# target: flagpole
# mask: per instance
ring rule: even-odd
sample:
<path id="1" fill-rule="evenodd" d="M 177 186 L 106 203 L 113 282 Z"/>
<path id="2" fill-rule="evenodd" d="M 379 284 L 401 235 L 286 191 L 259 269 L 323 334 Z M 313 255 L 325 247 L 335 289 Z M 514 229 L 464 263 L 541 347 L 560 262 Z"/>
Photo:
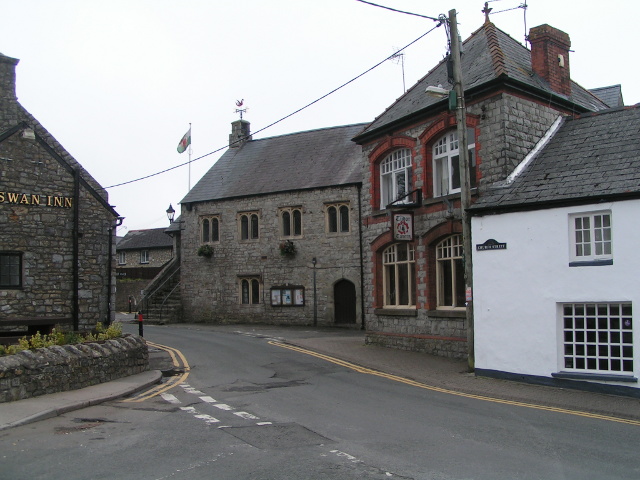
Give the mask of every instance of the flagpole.
<path id="1" fill-rule="evenodd" d="M 191 167 L 192 149 L 191 142 L 189 143 L 189 147 L 188 154 L 189 152 L 188 171 L 188 193 L 190 190 L 191 181 L 190 183 L 191 172 Z M 191 132 L 191 123 L 189 123 L 189 132 Z"/>

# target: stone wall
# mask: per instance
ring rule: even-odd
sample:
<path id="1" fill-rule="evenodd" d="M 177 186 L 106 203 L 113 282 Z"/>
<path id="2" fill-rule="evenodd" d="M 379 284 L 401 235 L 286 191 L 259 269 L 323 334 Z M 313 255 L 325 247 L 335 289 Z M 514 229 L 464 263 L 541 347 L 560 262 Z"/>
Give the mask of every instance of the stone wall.
<path id="1" fill-rule="evenodd" d="M 146 343 L 140 336 L 124 335 L 123 337 L 96 343 L 86 343 L 74 345 L 56 346 L 34 350 L 25 350 L 14 355 L 0 356 L 0 402 L 14 401 L 57 392 L 73 390 L 117 379 L 149 370 L 148 350 Z"/>
<path id="2" fill-rule="evenodd" d="M 356 312 L 352 324 L 360 324 L 361 312 L 360 278 L 359 216 L 358 188 L 354 185 L 284 193 L 194 204 L 190 211 L 183 205 L 182 212 L 181 290 L 185 321 L 200 321 L 221 323 L 242 322 L 255 322 L 277 324 L 310 325 L 314 322 L 314 302 L 318 325 L 333 325 L 335 317 L 334 287 L 340 280 L 346 280 L 354 285 L 357 298 L 354 298 Z M 283 240 L 278 213 L 279 208 L 300 207 L 302 211 L 302 235 L 291 239 L 297 249 L 294 257 L 281 256 L 279 245 Z M 212 244 L 214 254 L 209 258 L 199 256 L 195 253 L 200 245 L 199 217 L 218 215 L 220 220 L 219 232 L 220 241 Z M 341 202 L 349 205 L 349 232 L 328 233 L 326 226 L 326 202 Z M 289 285 L 304 289 L 304 306 L 272 306 L 271 301 L 271 288 Z M 259 238 L 255 240 L 240 240 L 238 213 L 257 212 L 259 219 Z M 240 279 L 249 277 L 260 279 L 260 301 L 256 304 L 242 304 L 240 296 Z M 314 272 L 317 292 L 314 298 Z M 317 261 L 314 269 L 313 258 Z"/>

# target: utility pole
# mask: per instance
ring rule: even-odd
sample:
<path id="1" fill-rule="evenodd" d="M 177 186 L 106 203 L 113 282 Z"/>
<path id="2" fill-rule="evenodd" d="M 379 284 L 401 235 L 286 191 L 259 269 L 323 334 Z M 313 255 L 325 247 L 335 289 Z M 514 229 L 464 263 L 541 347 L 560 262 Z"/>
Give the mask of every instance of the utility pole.
<path id="1" fill-rule="evenodd" d="M 468 147 L 465 105 L 460 52 L 460 39 L 457 28 L 456 10 L 452 8 L 449 12 L 449 20 L 451 40 L 451 53 L 453 69 L 454 87 L 456 98 L 456 112 L 459 150 L 459 163 L 461 194 L 462 228 L 463 232 L 463 255 L 465 284 L 467 341 L 468 345 L 468 361 L 469 371 L 475 371 L 474 335 L 473 292 L 472 247 L 471 236 L 471 220 L 468 211 L 471 202 Z"/>

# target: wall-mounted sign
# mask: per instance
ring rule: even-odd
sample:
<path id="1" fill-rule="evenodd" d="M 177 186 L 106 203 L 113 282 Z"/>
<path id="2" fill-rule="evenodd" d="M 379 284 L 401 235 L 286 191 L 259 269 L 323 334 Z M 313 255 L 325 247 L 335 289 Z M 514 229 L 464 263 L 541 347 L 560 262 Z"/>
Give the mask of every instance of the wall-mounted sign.
<path id="1" fill-rule="evenodd" d="M 499 242 L 494 239 L 489 239 L 482 244 L 476 244 L 476 251 L 495 250 L 507 250 L 507 243 L 503 243 Z"/>
<path id="2" fill-rule="evenodd" d="M 271 287 L 271 306 L 304 306 L 304 287 L 298 286 L 284 286 L 280 287 Z"/>
<path id="3" fill-rule="evenodd" d="M 27 193 L 10 192 L 0 191 L 0 204 L 5 203 L 17 205 L 27 205 L 42 206 L 58 208 L 71 208 L 72 206 L 73 197 L 58 196 L 52 195 L 31 194 Z"/>
<path id="4" fill-rule="evenodd" d="M 409 241 L 413 240 L 413 217 L 412 213 L 398 213 L 396 212 L 392 214 L 392 224 L 393 236 L 394 240 L 399 241 Z"/>

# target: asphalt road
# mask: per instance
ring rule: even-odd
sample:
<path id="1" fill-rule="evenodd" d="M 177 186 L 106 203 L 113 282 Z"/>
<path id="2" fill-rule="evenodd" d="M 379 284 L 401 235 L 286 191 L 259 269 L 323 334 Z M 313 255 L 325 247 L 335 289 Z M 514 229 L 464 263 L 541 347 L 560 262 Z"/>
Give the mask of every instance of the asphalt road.
<path id="1" fill-rule="evenodd" d="M 269 342 L 268 338 L 204 330 L 147 326 L 144 338 L 157 344 L 169 346 L 183 354 L 190 369 L 167 378 L 175 386 L 154 396 L 143 395 L 82 410 L 8 431 L 0 436 L 0 478 L 59 479 L 356 479 L 636 479 L 640 477 L 636 453 L 640 440 L 639 426 L 483 401 L 427 390 L 380 376 L 366 375 L 337 364 Z M 156 361 L 169 362 L 155 353 Z"/>

